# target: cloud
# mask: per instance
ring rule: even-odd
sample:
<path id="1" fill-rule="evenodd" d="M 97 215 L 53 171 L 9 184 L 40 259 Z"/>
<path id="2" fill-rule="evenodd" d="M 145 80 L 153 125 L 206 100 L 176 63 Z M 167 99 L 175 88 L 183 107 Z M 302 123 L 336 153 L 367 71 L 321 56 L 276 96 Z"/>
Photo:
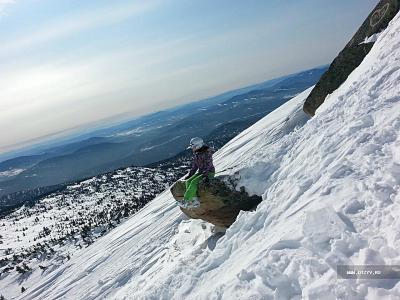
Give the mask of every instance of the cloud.
<path id="1" fill-rule="evenodd" d="M 3 14 L 4 16 L 4 12 L 7 6 L 8 6 L 15 3 L 15 0 L 0 0 L 0 18 Z"/>
<path id="2" fill-rule="evenodd" d="M 269 35 L 269 29 L 260 29 L 254 37 L 245 33 L 248 28 L 240 28 L 204 36 L 201 32 L 162 41 L 150 39 L 139 47 L 129 44 L 124 47 L 104 52 L 90 53 L 84 56 L 78 56 L 65 52 L 60 57 L 41 60 L 9 63 L 0 70 L 0 110 L 2 114 L 0 121 L 0 128 L 8 124 L 19 123 L 2 134 L 2 144 L 7 145 L 17 144 L 19 141 L 50 134 L 55 131 L 91 123 L 125 113 L 136 115 L 175 104 L 216 93 L 222 88 L 227 90 L 232 86 L 228 83 L 237 80 L 241 75 L 237 71 L 239 64 L 243 70 L 248 63 L 242 63 L 241 54 L 231 51 L 221 53 L 221 45 L 229 44 L 238 50 L 243 44 L 253 48 L 254 42 Z M 78 29 L 65 26 L 66 30 L 56 32 L 71 33 Z M 91 26 L 102 18 L 96 17 L 90 22 Z M 31 46 L 38 40 L 29 40 Z M 76 28 L 86 28 L 86 23 Z"/>
<path id="3" fill-rule="evenodd" d="M 32 31 L 25 33 L 25 35 L 17 37 L 12 36 L 10 41 L 5 40 L 0 50 L 0 56 L 5 56 L 14 55 L 23 50 L 36 46 L 41 46 L 45 43 L 59 39 L 87 30 L 98 27 L 105 26 L 115 23 L 120 22 L 151 10 L 159 5 L 159 1 L 145 1 L 141 2 L 136 2 L 118 6 L 104 7 L 89 12 L 70 15 L 65 16 L 56 20 L 49 21 Z M 0 9 L 6 5 L 14 3 L 14 0 L 0 0 Z"/>

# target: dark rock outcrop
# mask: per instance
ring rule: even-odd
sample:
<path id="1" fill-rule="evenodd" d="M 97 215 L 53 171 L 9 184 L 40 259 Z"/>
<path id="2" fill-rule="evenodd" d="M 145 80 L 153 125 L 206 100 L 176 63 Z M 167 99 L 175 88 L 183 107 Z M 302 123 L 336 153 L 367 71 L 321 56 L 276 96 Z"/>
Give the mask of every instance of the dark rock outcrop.
<path id="1" fill-rule="evenodd" d="M 334 60 L 325 74 L 321 78 L 306 100 L 303 109 L 308 115 L 313 116 L 316 110 L 324 101 L 327 95 L 336 90 L 347 78 L 353 70 L 359 66 L 372 47 L 374 42 L 363 43 L 365 40 L 375 34 L 380 32 L 385 29 L 400 9 L 400 0 L 381 0 L 364 22 L 350 41 Z"/>
<path id="2" fill-rule="evenodd" d="M 262 198 L 258 196 L 249 196 L 242 186 L 241 191 L 237 191 L 229 187 L 221 177 L 216 177 L 207 185 L 199 183 L 198 194 L 200 202 L 200 207 L 188 209 L 181 207 L 181 210 L 189 217 L 195 219 L 201 219 L 206 221 L 219 227 L 228 227 L 235 221 L 237 216 L 241 210 L 248 211 L 256 208 L 256 207 L 262 200 Z M 171 188 L 171 193 L 178 202 L 183 200 L 183 196 L 185 191 L 185 181 L 177 181 Z"/>

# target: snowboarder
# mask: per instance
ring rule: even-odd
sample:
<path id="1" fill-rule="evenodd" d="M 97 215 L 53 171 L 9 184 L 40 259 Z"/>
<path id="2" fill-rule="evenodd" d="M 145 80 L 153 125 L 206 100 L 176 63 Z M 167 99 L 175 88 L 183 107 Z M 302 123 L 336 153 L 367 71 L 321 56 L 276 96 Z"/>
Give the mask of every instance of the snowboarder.
<path id="1" fill-rule="evenodd" d="M 198 185 L 201 180 L 205 183 L 208 184 L 210 180 L 215 176 L 215 168 L 213 164 L 212 156 L 213 152 L 204 142 L 202 138 L 196 137 L 190 140 L 190 145 L 187 149 L 192 149 L 194 155 L 193 159 L 192 166 L 188 174 L 185 178 L 186 191 L 184 195 L 184 201 L 186 206 L 191 207 L 198 207 L 200 204 L 197 194 Z"/>

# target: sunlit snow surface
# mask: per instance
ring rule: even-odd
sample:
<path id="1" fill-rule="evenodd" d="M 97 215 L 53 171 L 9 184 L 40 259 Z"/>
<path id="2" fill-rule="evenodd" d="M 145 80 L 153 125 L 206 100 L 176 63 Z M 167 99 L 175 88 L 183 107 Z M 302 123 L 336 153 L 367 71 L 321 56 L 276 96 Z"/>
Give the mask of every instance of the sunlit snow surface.
<path id="1" fill-rule="evenodd" d="M 336 264 L 385 264 L 400 265 L 400 210 L 399 206 L 400 174 L 400 21 L 398 15 L 386 31 L 380 35 L 372 50 L 360 66 L 337 91 L 330 95 L 313 119 L 308 120 L 301 110 L 302 103 L 310 90 L 296 97 L 239 135 L 215 155 L 217 172 L 236 174 L 249 192 L 263 195 L 264 200 L 255 212 L 243 213 L 213 248 L 206 240 L 212 234 L 210 225 L 199 221 L 186 220 L 167 191 L 146 206 L 143 210 L 46 277 L 36 286 L 26 291 L 21 299 L 271 299 L 336 299 L 384 299 L 389 295 L 400 296 L 400 280 L 346 280 L 336 278 Z"/>

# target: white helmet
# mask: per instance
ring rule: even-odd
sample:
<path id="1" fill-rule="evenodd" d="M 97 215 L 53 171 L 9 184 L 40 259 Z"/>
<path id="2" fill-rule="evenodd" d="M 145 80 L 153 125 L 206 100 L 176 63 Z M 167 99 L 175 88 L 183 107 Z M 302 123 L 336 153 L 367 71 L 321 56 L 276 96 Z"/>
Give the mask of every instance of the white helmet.
<path id="1" fill-rule="evenodd" d="M 202 138 L 197 137 L 190 139 L 190 147 L 189 145 L 188 149 L 191 148 L 195 150 L 196 150 L 200 149 L 203 145 L 204 147 L 204 142 Z"/>

